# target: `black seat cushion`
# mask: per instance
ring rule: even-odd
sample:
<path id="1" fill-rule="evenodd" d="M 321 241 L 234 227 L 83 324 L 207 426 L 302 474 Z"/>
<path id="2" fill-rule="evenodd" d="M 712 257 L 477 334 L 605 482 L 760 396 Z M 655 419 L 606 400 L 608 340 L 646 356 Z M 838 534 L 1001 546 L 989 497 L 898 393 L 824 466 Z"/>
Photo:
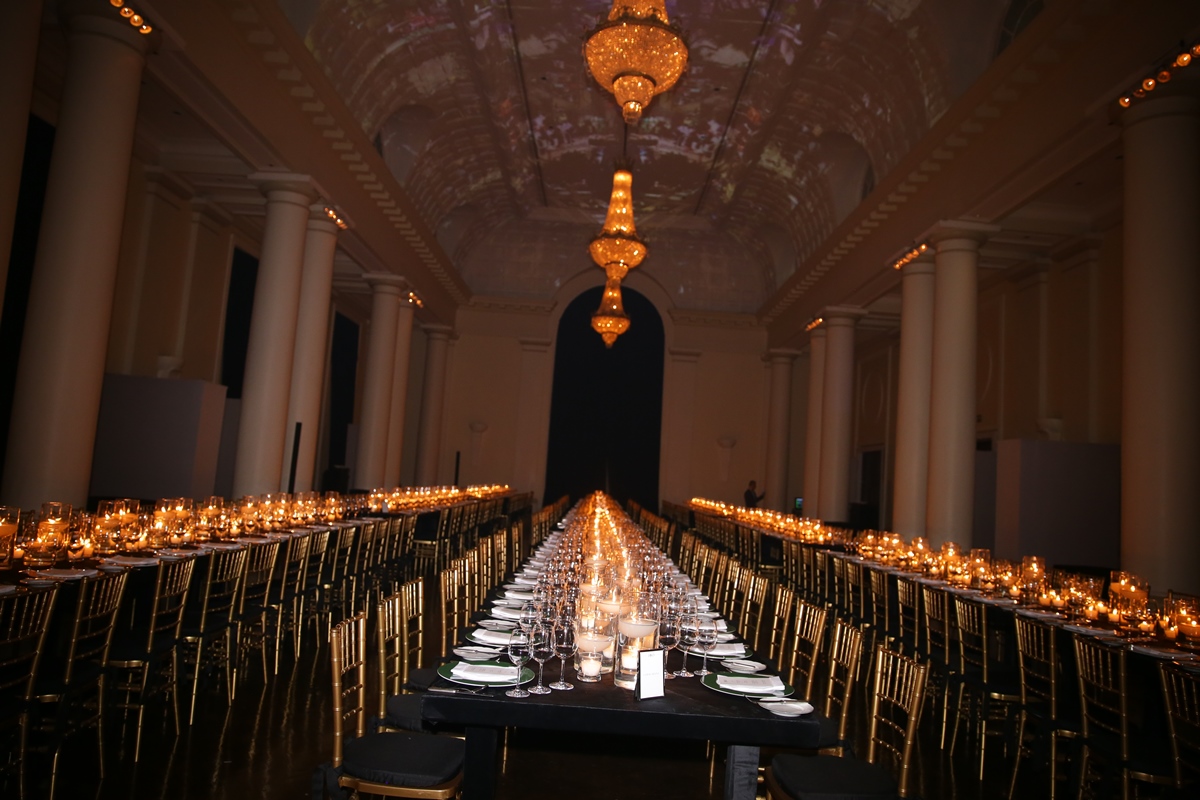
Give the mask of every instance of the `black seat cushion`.
<path id="1" fill-rule="evenodd" d="M 385 704 L 386 712 L 385 724 L 389 727 L 409 731 L 421 731 L 424 727 L 422 716 L 422 694 L 400 694 L 388 697 Z"/>
<path id="2" fill-rule="evenodd" d="M 898 789 L 895 781 L 885 768 L 856 759 L 819 756 L 807 757 L 783 754 L 772 760 L 771 767 L 776 781 L 794 800 L 854 800 L 858 798 L 898 798 Z"/>
<path id="3" fill-rule="evenodd" d="M 428 787 L 448 781 L 461 771 L 466 745 L 460 740 L 448 737 L 396 732 L 372 734 L 346 741 L 343 750 L 343 769 L 346 774 L 362 780 L 391 786 Z"/>
<path id="4" fill-rule="evenodd" d="M 436 670 L 431 668 L 414 668 L 409 671 L 408 679 L 405 688 L 419 691 L 423 691 L 427 690 L 438 676 Z"/>

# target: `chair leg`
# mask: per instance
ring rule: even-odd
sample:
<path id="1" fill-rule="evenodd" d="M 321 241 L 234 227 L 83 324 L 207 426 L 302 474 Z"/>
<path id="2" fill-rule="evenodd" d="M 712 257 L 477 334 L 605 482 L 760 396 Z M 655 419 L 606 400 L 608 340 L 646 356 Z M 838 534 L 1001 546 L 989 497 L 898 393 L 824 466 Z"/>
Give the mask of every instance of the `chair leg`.
<path id="1" fill-rule="evenodd" d="M 1027 713 L 1023 708 L 1019 713 L 1016 743 L 1017 749 L 1008 797 L 1012 800 L 1015 796 L 1019 769 L 1025 753 L 1024 741 Z M 1051 735 L 1051 757 L 1054 757 L 1054 736 Z M 1051 768 L 1052 783 L 1051 798 L 1053 798 L 1053 762 Z"/>
<path id="2" fill-rule="evenodd" d="M 180 735 L 180 719 L 178 701 L 178 652 L 174 647 L 171 651 L 171 670 L 170 681 L 171 709 L 173 716 L 176 736 Z"/>
<path id="3" fill-rule="evenodd" d="M 203 653 L 203 637 L 197 637 L 194 669 L 193 669 L 191 698 L 188 723 L 189 727 L 194 724 L 194 718 Z"/>

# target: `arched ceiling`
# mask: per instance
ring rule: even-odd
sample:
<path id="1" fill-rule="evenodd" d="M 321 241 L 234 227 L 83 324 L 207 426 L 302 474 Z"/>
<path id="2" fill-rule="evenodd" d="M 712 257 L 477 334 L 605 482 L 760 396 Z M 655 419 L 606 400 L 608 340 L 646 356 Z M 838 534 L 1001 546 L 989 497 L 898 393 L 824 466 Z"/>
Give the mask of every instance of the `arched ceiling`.
<path id="1" fill-rule="evenodd" d="M 671 292 L 681 308 L 754 313 L 797 265 L 779 264 L 780 252 L 803 262 L 846 215 L 847 203 L 889 172 L 993 58 L 1008 0 L 705 0 L 667 3 L 672 21 L 683 30 L 691 51 L 688 71 L 672 91 L 655 99 L 639 124 L 626 131 L 617 105 L 588 75 L 582 57 L 582 37 L 612 5 L 604 0 L 567 3 L 549 0 L 279 0 L 284 11 L 364 129 L 384 150 L 395 145 L 400 180 L 432 229 L 454 230 L 453 261 L 475 294 L 550 297 L 556 286 L 590 265 L 585 242 L 598 231 L 611 187 L 611 168 L 624 155 L 633 166 L 635 217 L 651 253 L 641 268 Z"/>

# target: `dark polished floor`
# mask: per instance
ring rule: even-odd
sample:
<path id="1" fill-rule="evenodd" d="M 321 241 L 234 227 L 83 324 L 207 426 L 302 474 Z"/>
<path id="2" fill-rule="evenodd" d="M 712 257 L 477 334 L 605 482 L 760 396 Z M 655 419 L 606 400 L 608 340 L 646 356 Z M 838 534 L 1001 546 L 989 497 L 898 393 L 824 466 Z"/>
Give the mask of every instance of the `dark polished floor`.
<path id="1" fill-rule="evenodd" d="M 329 758 L 332 731 L 327 648 L 281 665 L 281 673 L 265 684 L 258 673 L 244 681 L 231 708 L 215 690 L 201 696 L 195 724 L 176 737 L 162 708 L 149 708 L 140 761 L 132 763 L 133 727 L 123 730 L 119 714 L 113 714 L 106 731 L 107 754 L 104 779 L 98 779 L 94 737 L 87 733 L 69 743 L 62 756 L 57 798 L 160 798 L 174 800 L 285 800 L 309 798 L 313 766 Z M 520 730 L 512 734 L 497 786 L 500 800 L 628 800 L 632 798 L 720 798 L 724 776 L 719 757 L 711 772 L 702 744 L 631 737 L 621 740 Z M 936 734 L 941 718 L 927 713 L 918 745 L 915 780 L 919 796 L 931 800 L 1007 798 L 1012 766 L 1000 740 L 991 743 L 985 780 L 978 780 L 974 743 L 961 736 L 955 755 L 939 749 Z M 1049 797 L 1047 770 L 1033 766 L 1022 770 L 1016 798 Z M 34 754 L 29 764 L 28 797 L 48 796 L 48 761 Z M 1059 796 L 1073 796 L 1075 787 L 1063 782 Z M 1117 796 L 1103 786 L 1094 797 Z M 865 731 L 865 710 L 860 709 L 860 729 Z"/>

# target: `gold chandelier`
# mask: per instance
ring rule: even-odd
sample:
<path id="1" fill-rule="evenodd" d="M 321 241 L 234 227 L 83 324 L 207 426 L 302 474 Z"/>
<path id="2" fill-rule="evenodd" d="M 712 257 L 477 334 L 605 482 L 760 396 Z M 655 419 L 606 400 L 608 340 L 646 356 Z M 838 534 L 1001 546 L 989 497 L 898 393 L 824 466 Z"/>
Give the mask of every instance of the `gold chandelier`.
<path id="1" fill-rule="evenodd" d="M 630 321 L 624 310 L 620 287 L 620 280 L 611 278 L 606 281 L 605 290 L 599 308 L 592 316 L 592 327 L 602 338 L 607 348 L 611 348 L 618 336 L 626 332 L 630 326 Z"/>
<path id="2" fill-rule="evenodd" d="M 687 65 L 688 49 L 678 30 L 669 24 L 664 0 L 614 0 L 609 16 L 588 34 L 584 47 L 584 54 L 590 73 L 604 89 L 613 93 L 628 124 L 636 123 L 654 96 L 670 89 L 680 77 Z"/>
<path id="3" fill-rule="evenodd" d="M 589 251 L 596 264 L 605 270 L 608 280 L 622 280 L 630 269 L 637 267 L 647 255 L 648 247 L 638 238 L 634 222 L 631 187 L 632 175 L 628 170 L 620 169 L 615 172 L 611 197 L 603 229 L 589 244 Z"/>

